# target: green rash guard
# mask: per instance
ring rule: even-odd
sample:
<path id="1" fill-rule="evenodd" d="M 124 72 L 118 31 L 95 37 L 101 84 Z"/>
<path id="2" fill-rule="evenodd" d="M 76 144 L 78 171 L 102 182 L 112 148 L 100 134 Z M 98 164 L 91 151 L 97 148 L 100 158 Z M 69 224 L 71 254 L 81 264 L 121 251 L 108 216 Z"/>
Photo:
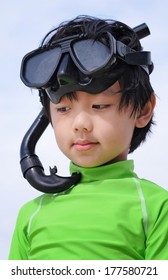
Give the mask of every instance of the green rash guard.
<path id="1" fill-rule="evenodd" d="M 168 260 L 168 192 L 164 189 L 153 183 L 143 179 L 139 179 L 134 172 L 133 160 L 129 160 L 94 168 L 81 168 L 71 163 L 70 169 L 71 173 L 77 171 L 82 173 L 82 178 L 79 184 L 66 191 L 59 194 L 45 194 L 29 202 L 23 206 L 19 213 L 11 245 L 9 259 L 14 260 L 122 260 Z"/>

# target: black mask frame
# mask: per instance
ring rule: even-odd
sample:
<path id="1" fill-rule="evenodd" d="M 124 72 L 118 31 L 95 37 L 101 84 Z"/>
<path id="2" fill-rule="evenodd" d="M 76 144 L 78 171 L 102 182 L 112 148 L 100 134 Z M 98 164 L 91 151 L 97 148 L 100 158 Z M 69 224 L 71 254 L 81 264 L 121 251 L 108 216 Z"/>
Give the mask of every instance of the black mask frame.
<path id="1" fill-rule="evenodd" d="M 79 90 L 88 92 L 89 93 L 98 93 L 102 91 L 102 85 L 99 89 L 95 84 L 96 78 L 101 77 L 101 84 L 105 82 L 102 75 L 109 70 L 114 73 L 110 78 L 110 83 L 113 84 L 120 76 L 116 76 L 116 68 L 121 61 L 130 65 L 140 65 L 149 75 L 149 68 L 152 64 L 150 54 L 150 52 L 142 51 L 136 51 L 120 41 L 118 41 L 108 32 L 104 32 L 101 37 L 101 41 L 89 39 L 88 36 L 83 34 L 79 35 L 68 36 L 46 46 L 44 46 L 33 51 L 24 56 L 21 67 L 21 78 L 24 84 L 30 88 L 45 89 L 52 103 L 58 103 L 63 95 L 68 92 L 68 87 L 64 85 L 70 85 L 69 90 L 70 92 Z M 66 64 L 66 70 L 60 70 L 60 66 L 62 59 L 65 66 Z M 64 75 L 64 81 L 61 83 L 62 78 Z M 105 83 L 103 91 L 107 86 Z"/>
<path id="2" fill-rule="evenodd" d="M 38 141 L 49 124 L 49 120 L 46 115 L 43 108 L 25 135 L 22 141 L 20 149 L 20 162 L 22 173 L 25 178 L 30 184 L 34 188 L 41 192 L 48 193 L 58 193 L 66 190 L 70 188 L 81 180 L 81 174 L 77 173 L 72 174 L 72 176 L 67 177 L 63 177 L 56 175 L 57 171 L 56 165 L 54 168 L 50 168 L 50 175 L 45 175 L 43 166 L 38 157 L 35 153 L 35 148 Z M 146 24 L 144 23 L 132 29 L 138 34 L 139 40 L 151 34 Z"/>

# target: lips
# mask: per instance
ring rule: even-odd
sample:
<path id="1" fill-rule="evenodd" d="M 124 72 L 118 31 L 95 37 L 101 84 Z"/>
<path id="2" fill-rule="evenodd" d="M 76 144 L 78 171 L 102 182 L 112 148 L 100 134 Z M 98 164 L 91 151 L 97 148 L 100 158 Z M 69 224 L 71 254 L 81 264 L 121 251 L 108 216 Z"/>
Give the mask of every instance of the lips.
<path id="1" fill-rule="evenodd" d="M 95 147 L 98 143 L 99 142 L 95 142 L 84 140 L 80 140 L 76 141 L 73 145 L 73 147 L 78 151 L 86 151 L 91 149 Z"/>

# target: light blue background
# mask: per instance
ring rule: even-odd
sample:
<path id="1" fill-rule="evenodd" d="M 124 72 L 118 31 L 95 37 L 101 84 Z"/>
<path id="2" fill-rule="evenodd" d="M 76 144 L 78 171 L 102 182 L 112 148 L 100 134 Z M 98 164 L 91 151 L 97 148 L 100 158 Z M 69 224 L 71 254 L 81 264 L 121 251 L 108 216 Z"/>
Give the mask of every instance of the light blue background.
<path id="1" fill-rule="evenodd" d="M 23 85 L 19 77 L 20 65 L 22 57 L 28 52 L 38 47 L 43 37 L 49 30 L 58 25 L 62 21 L 71 19 L 78 15 L 85 14 L 91 15 L 103 18 L 110 18 L 122 21 L 133 27 L 146 21 L 151 31 L 151 35 L 141 41 L 145 49 L 152 51 L 152 58 L 155 64 L 155 69 L 151 76 L 152 83 L 158 97 L 155 118 L 157 125 L 153 128 L 153 132 L 146 143 L 129 157 L 135 159 L 136 165 L 136 171 L 140 177 L 144 177 L 157 183 L 168 189 L 167 179 L 168 169 L 168 161 L 167 157 L 168 151 L 167 145 L 168 99 L 167 79 L 168 67 L 168 38 L 167 34 L 168 26 L 167 1 L 149 0 L 134 1 L 128 0 L 105 0 L 101 1 L 93 0 L 78 1 L 74 0 L 63 0 L 59 1 L 49 0 L 2 0 L 0 10 L 0 121 L 0 168 L 1 180 L 0 187 L 1 191 L 0 204 L 0 259 L 6 259 L 8 255 L 10 243 L 17 215 L 21 206 L 28 201 L 41 194 L 32 188 L 22 176 L 19 163 L 19 151 L 22 138 L 41 108 L 38 95 L 36 91 L 31 91 Z M 68 168 L 69 162 L 58 150 L 55 144 L 54 135 L 51 128 L 48 128 L 46 133 L 39 142 L 36 151 L 45 167 L 46 173 L 48 172 L 48 167 L 56 164 L 60 175 L 69 175 Z"/>

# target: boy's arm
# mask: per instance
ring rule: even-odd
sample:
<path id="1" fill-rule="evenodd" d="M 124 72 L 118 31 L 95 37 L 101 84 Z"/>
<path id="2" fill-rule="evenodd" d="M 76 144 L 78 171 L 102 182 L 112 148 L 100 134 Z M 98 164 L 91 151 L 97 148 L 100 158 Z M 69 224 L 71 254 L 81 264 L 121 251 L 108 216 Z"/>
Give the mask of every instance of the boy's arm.
<path id="1" fill-rule="evenodd" d="M 23 234 L 19 234 L 19 230 L 18 229 L 16 225 L 16 227 L 13 236 L 11 244 L 10 251 L 8 259 L 11 260 L 27 260 L 28 258 L 28 243 L 24 234 L 24 232 L 21 233 Z"/>
<path id="2" fill-rule="evenodd" d="M 147 234 L 146 247 L 146 255 L 145 259 L 148 260 L 168 260 L 168 196 L 165 192 L 165 196 L 162 203 L 158 209 L 158 213 L 155 221 L 151 227 L 149 225 L 149 230 Z M 150 206 L 151 210 L 151 211 L 155 212 L 156 207 L 154 204 Z M 159 202 L 159 198 L 158 196 L 158 200 Z M 150 224 L 150 219 L 149 222 Z"/>
<path id="3" fill-rule="evenodd" d="M 29 243 L 27 237 L 27 220 L 26 216 L 27 216 L 24 210 L 25 208 L 23 207 L 20 211 L 17 219 L 15 228 L 12 239 L 9 255 L 8 259 L 11 260 L 27 260 L 28 258 L 29 247 Z"/>

